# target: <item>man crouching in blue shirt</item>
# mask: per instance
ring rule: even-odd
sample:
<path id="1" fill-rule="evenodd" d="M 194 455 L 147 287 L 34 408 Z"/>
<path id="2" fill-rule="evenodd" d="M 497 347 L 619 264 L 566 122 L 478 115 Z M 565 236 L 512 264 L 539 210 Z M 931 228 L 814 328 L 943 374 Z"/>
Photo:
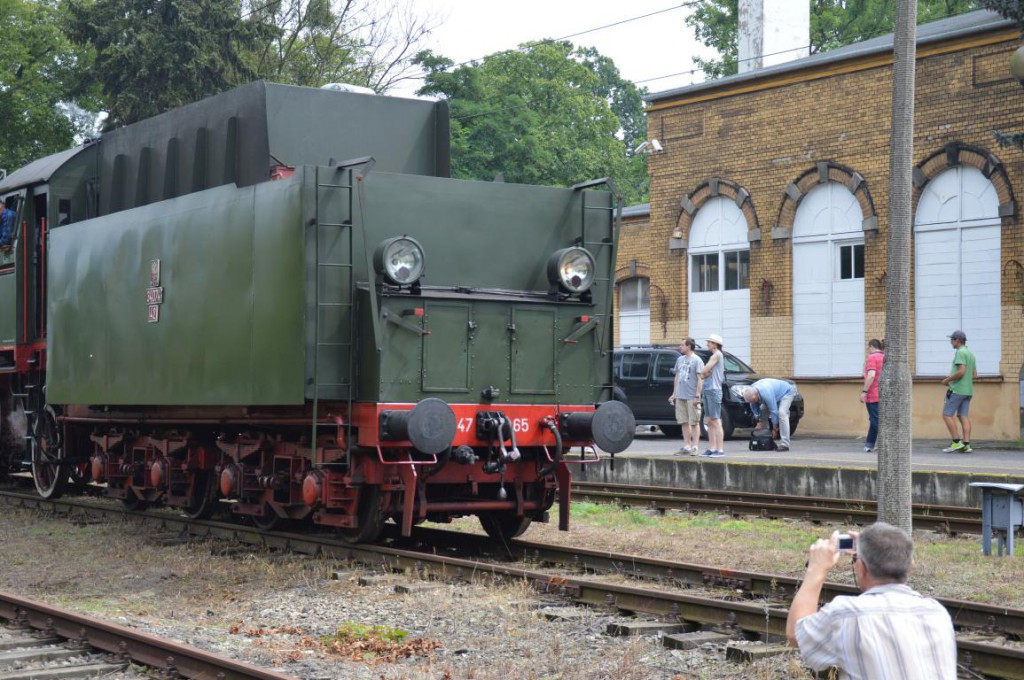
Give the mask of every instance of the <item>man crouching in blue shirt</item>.
<path id="1" fill-rule="evenodd" d="M 955 680 L 957 676 L 957 654 L 954 630 L 950 614 L 940 603 L 913 590 L 905 583 L 913 565 L 913 543 L 909 534 L 894 526 L 879 521 L 857 534 L 851 531 L 854 578 L 861 594 L 857 596 L 838 596 L 819 610 L 819 597 L 827 576 L 840 560 L 838 531 L 827 539 L 820 539 L 811 546 L 804 580 L 789 609 L 786 630 L 789 644 L 798 646 L 804 662 L 812 669 L 821 670 L 837 665 L 841 680 Z"/>
<path id="2" fill-rule="evenodd" d="M 772 430 L 772 438 L 781 440 L 778 451 L 788 451 L 790 447 L 790 409 L 792 402 L 797 394 L 797 389 L 795 384 L 780 379 L 766 378 L 755 382 L 743 392 L 744 399 L 750 406 L 755 418 L 761 419 L 761 406 L 767 408 Z"/>

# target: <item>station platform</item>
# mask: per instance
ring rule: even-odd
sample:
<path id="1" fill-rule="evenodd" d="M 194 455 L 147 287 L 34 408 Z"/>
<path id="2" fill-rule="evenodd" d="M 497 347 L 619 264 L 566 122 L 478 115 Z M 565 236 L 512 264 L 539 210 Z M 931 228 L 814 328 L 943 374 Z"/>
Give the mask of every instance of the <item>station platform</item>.
<path id="1" fill-rule="evenodd" d="M 795 435 L 789 452 L 749 451 L 747 438 L 738 433 L 738 438 L 725 442 L 726 457 L 704 458 L 677 454 L 683 440 L 645 431 L 638 433 L 632 445 L 625 451 L 616 455 L 613 464 L 607 456 L 603 462 L 573 468 L 573 478 L 582 481 L 689 488 L 724 489 L 763 493 L 791 494 L 860 500 L 877 500 L 878 451 L 865 452 L 863 439 Z M 914 440 L 911 465 L 913 502 L 945 505 L 981 507 L 981 492 L 968 486 L 974 482 L 1024 483 L 1024 448 L 1012 448 L 1008 442 L 972 441 L 973 454 L 941 453 L 949 440 Z"/>

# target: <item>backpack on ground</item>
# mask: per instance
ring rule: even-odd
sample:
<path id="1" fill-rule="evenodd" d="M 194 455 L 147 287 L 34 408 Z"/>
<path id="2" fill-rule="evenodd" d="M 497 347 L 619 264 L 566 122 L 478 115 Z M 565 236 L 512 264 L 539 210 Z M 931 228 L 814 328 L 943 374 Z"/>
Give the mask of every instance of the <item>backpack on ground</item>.
<path id="1" fill-rule="evenodd" d="M 771 430 L 766 428 L 757 428 L 752 431 L 749 443 L 749 449 L 753 451 L 773 451 L 777 449 L 776 443 L 772 436 Z"/>

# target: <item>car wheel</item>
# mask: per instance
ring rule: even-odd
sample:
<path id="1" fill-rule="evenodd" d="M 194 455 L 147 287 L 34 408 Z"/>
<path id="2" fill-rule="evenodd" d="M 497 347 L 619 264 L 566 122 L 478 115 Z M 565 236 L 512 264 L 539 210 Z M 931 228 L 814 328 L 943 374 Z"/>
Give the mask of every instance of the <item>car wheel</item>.
<path id="1" fill-rule="evenodd" d="M 682 427 L 679 425 L 663 425 L 658 427 L 666 437 L 671 438 L 680 438 L 682 434 Z"/>
<path id="2" fill-rule="evenodd" d="M 792 436 L 796 432 L 798 424 L 799 424 L 800 420 L 799 418 L 791 418 L 790 423 L 790 435 Z"/>
<path id="3" fill-rule="evenodd" d="M 728 411 L 723 405 L 721 422 L 723 430 L 723 440 L 731 440 L 734 430 L 734 426 L 732 418 Z"/>

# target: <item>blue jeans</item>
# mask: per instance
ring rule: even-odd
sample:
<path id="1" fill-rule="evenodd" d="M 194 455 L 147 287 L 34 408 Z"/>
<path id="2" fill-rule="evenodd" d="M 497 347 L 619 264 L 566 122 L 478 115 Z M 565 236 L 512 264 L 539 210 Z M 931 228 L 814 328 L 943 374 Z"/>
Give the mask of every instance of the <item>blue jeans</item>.
<path id="1" fill-rule="evenodd" d="M 865 447 L 874 448 L 878 432 L 878 402 L 866 403 L 869 420 L 869 428 L 865 443 Z"/>

